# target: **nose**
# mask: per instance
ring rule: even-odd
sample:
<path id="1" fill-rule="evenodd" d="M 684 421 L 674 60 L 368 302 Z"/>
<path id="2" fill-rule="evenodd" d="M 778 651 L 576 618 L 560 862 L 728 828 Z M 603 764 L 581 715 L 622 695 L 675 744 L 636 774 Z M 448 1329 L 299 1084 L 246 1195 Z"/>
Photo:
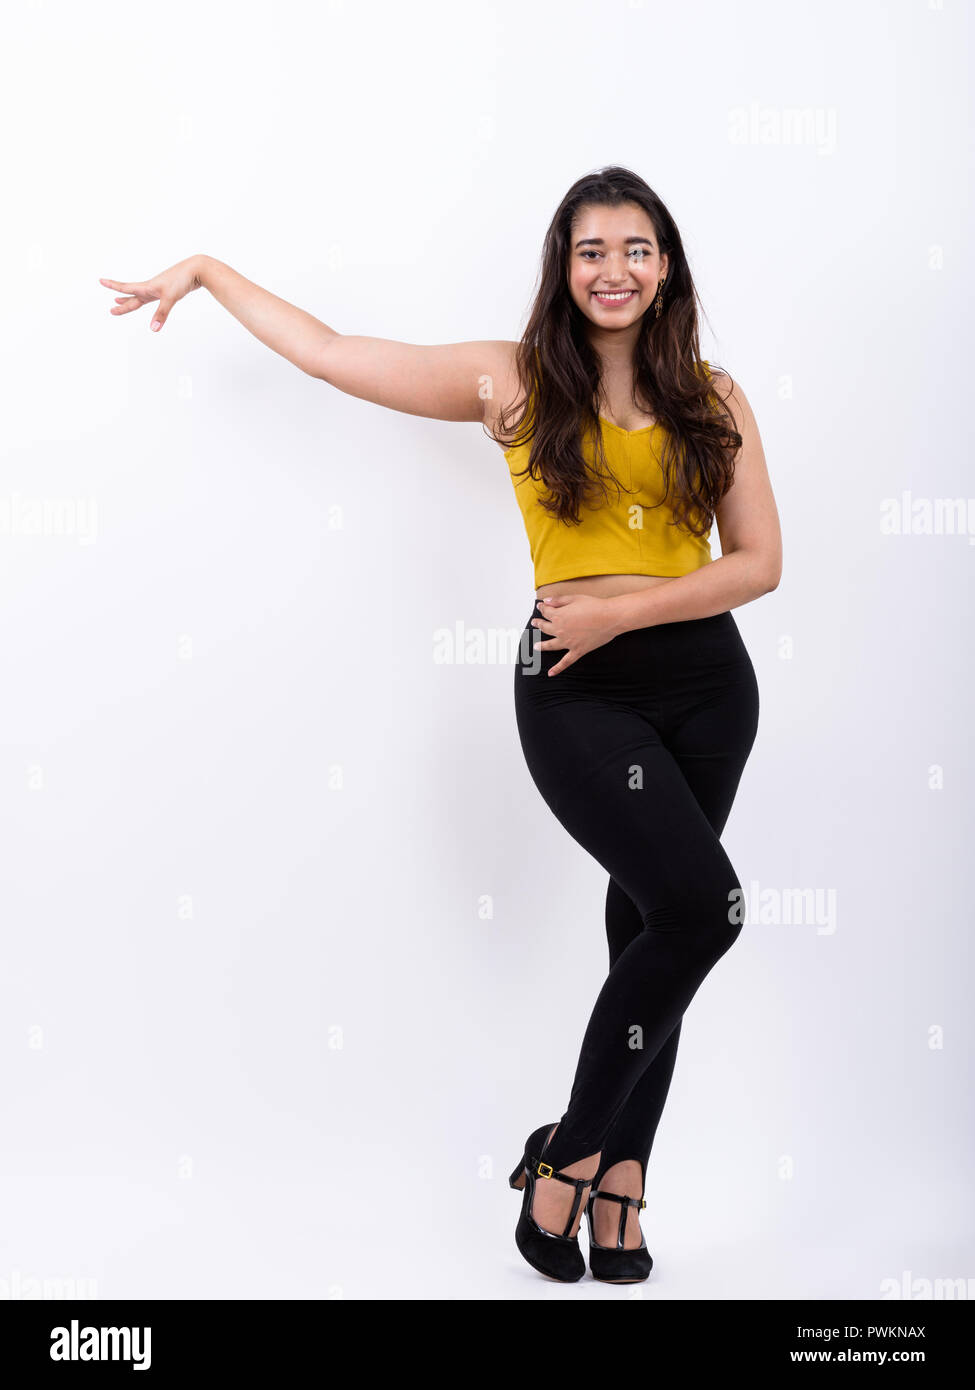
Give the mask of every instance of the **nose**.
<path id="1" fill-rule="evenodd" d="M 629 277 L 629 265 L 625 254 L 618 252 L 609 252 L 606 257 L 603 270 L 603 282 L 608 286 L 617 286 L 624 283 Z"/>

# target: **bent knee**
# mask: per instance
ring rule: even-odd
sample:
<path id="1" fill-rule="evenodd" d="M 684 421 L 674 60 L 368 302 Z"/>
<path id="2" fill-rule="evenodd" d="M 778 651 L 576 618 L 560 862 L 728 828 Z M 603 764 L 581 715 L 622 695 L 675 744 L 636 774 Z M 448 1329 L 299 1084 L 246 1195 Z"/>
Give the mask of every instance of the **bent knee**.
<path id="1" fill-rule="evenodd" d="M 644 929 L 649 931 L 678 933 L 701 946 L 703 950 L 717 957 L 734 944 L 741 932 L 743 923 L 741 886 L 735 883 L 727 890 L 695 891 L 666 903 L 657 905 L 641 913 Z"/>

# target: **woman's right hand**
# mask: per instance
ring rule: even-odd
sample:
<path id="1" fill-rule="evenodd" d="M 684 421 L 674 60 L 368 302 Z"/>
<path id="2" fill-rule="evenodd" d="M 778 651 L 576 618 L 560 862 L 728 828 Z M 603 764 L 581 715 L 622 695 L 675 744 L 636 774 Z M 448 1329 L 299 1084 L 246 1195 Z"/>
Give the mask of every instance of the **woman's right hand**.
<path id="1" fill-rule="evenodd" d="M 191 291 L 201 287 L 200 273 L 202 266 L 203 257 L 195 255 L 169 268 L 146 282 L 124 283 L 101 277 L 99 283 L 121 293 L 116 299 L 116 306 L 109 311 L 114 315 L 126 314 L 148 303 L 158 302 L 158 307 L 150 324 L 151 331 L 159 331 L 165 322 L 173 306 Z"/>

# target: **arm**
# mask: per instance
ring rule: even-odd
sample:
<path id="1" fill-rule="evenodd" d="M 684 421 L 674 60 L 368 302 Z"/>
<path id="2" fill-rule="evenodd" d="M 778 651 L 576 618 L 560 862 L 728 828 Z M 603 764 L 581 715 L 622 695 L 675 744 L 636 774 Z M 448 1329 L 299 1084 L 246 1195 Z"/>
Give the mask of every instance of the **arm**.
<path id="1" fill-rule="evenodd" d="M 722 549 L 721 557 L 695 571 L 641 591 L 606 600 L 611 607 L 616 633 L 659 624 L 708 617 L 745 604 L 776 588 L 782 574 L 782 544 L 779 520 L 757 424 L 743 391 L 737 386 L 728 399 L 742 441 L 732 485 L 719 504 L 715 513 Z"/>
<path id="2" fill-rule="evenodd" d="M 712 616 L 742 605 L 776 588 L 781 575 L 782 551 L 779 522 L 757 426 L 745 395 L 738 387 L 727 399 L 743 443 L 736 460 L 733 484 L 717 506 L 715 516 L 722 546 L 722 557 L 697 570 L 638 591 L 607 599 L 573 593 L 542 600 L 546 617 L 533 619 L 531 624 L 550 640 L 538 642 L 541 650 L 566 650 L 566 655 L 548 671 L 549 676 L 557 676 L 583 654 L 629 630 Z"/>
<path id="3" fill-rule="evenodd" d="M 245 279 L 230 267 L 204 256 L 201 273 L 202 284 L 255 336 L 314 378 L 324 381 L 345 393 L 399 412 L 448 421 L 483 422 L 486 401 L 515 344 L 502 341 L 472 342 L 427 346 L 341 333 Z"/>
<path id="4" fill-rule="evenodd" d="M 190 291 L 203 287 L 256 338 L 306 373 L 354 396 L 405 413 L 449 421 L 484 422 L 487 403 L 508 379 L 516 343 L 488 341 L 427 346 L 342 334 L 305 311 L 272 294 L 213 257 L 202 255 L 189 258 L 149 281 L 128 284 L 102 278 L 101 284 L 123 292 L 111 313 L 125 314 L 147 303 L 159 301 L 150 326 L 157 332 L 165 323 L 173 306 Z"/>

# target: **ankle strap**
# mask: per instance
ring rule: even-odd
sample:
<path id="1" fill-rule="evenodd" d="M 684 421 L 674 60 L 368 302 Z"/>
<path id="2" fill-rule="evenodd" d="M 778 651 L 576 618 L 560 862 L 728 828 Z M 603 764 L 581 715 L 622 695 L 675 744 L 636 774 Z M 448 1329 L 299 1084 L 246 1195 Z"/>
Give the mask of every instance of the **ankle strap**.
<path id="1" fill-rule="evenodd" d="M 621 1205 L 616 1247 L 619 1251 L 624 1248 L 625 1240 L 625 1229 L 628 1207 L 632 1207 L 642 1210 L 647 1206 L 644 1199 L 637 1199 L 606 1191 L 595 1190 L 591 1193 L 587 1209 L 591 1217 L 593 1203 L 597 1198 L 616 1202 Z"/>
<path id="2" fill-rule="evenodd" d="M 525 1154 L 527 1171 L 535 1177 L 557 1180 L 576 1189 L 570 1213 L 563 1234 L 563 1238 L 569 1238 L 572 1226 L 580 1207 L 584 1189 L 593 1183 L 595 1176 L 590 1179 L 572 1178 L 554 1169 L 552 1165 L 533 1155 Z"/>
<path id="3" fill-rule="evenodd" d="M 596 1190 L 591 1193 L 590 1201 L 595 1200 L 597 1198 L 619 1202 L 625 1206 L 631 1206 L 643 1210 L 646 1206 L 646 1201 L 643 1199 L 637 1199 L 606 1191 Z"/>
<path id="4" fill-rule="evenodd" d="M 583 1188 L 591 1185 L 594 1179 L 578 1179 L 569 1177 L 559 1171 L 553 1169 L 552 1165 L 533 1156 L 529 1155 L 527 1165 L 534 1175 L 547 1179 L 554 1179 L 575 1187 L 580 1193 Z"/>

